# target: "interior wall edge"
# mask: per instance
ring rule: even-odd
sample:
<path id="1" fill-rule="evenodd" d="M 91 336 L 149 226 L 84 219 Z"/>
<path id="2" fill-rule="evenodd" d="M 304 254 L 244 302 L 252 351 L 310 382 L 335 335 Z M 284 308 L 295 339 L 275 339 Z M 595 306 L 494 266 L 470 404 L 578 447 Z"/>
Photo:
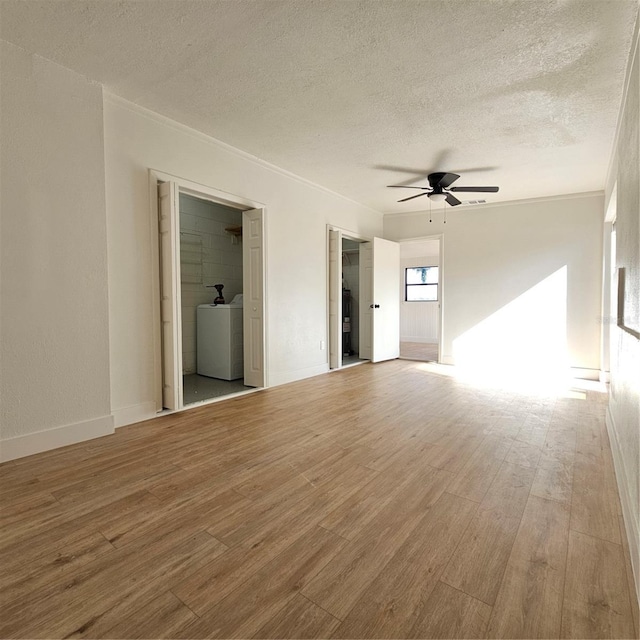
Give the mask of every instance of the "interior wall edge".
<path id="1" fill-rule="evenodd" d="M 146 402 L 118 409 L 112 411 L 115 429 L 153 418 L 157 416 L 156 405 L 154 401 Z"/>
<path id="2" fill-rule="evenodd" d="M 623 457 L 614 419 L 610 404 L 606 411 L 605 421 L 610 442 L 617 486 L 620 498 L 625 529 L 621 534 L 626 534 L 629 547 L 636 597 L 640 607 L 640 525 L 633 515 L 632 500 L 629 494 Z"/>
<path id="3" fill-rule="evenodd" d="M 8 438 L 0 441 L 0 462 L 5 462 L 93 439 L 114 433 L 114 420 L 112 414 L 72 424 L 66 425 L 60 427 Z"/>
<path id="4" fill-rule="evenodd" d="M 2 99 L 0 171 L 2 183 L 2 329 L 1 344 L 3 369 L 0 429 L 3 445 L 2 459 L 19 457 L 84 439 L 82 432 L 87 424 L 88 436 L 103 435 L 104 429 L 94 422 L 99 415 L 112 430 L 110 381 L 111 377 L 105 167 L 102 86 L 73 71 L 3 40 L 1 73 Z M 41 434 L 41 430 L 52 431 L 51 437 Z"/>

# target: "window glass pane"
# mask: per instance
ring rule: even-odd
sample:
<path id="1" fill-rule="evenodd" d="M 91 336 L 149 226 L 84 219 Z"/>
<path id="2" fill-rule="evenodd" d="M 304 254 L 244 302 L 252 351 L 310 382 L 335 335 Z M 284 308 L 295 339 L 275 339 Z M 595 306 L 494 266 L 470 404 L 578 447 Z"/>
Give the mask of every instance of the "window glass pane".
<path id="1" fill-rule="evenodd" d="M 406 301 L 437 301 L 437 285 L 427 284 L 429 285 L 407 285 L 406 290 Z"/>
<path id="2" fill-rule="evenodd" d="M 426 278 L 426 282 L 429 284 L 437 284 L 438 282 L 438 267 L 428 267 L 427 270 Z"/>
<path id="3" fill-rule="evenodd" d="M 426 268 L 422 267 L 415 267 L 411 268 L 406 268 L 406 284 L 421 284 L 426 283 Z"/>
<path id="4" fill-rule="evenodd" d="M 412 267 L 406 269 L 406 284 L 410 285 L 413 284 L 437 284 L 438 280 L 438 267 Z"/>

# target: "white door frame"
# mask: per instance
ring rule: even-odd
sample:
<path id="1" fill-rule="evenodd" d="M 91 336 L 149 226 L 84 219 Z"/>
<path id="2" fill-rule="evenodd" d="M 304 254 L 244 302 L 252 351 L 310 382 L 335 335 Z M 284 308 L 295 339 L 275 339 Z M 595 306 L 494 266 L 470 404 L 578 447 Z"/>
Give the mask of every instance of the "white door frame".
<path id="1" fill-rule="evenodd" d="M 445 328 L 443 323 L 445 298 L 444 279 L 444 232 L 427 236 L 406 238 L 395 240 L 401 244 L 408 243 L 417 243 L 430 240 L 439 240 L 439 256 L 438 263 L 439 271 L 438 296 L 439 300 L 438 317 L 438 362 L 442 363 L 442 358 L 444 339 Z"/>
<path id="2" fill-rule="evenodd" d="M 156 411 L 163 411 L 162 392 L 162 341 L 160 307 L 160 250 L 158 238 L 159 228 L 157 186 L 159 182 L 173 182 L 177 184 L 179 192 L 227 206 L 243 211 L 243 219 L 245 210 L 265 209 L 265 204 L 229 193 L 154 169 L 149 169 L 150 230 L 151 242 L 152 302 L 155 311 L 153 321 L 154 385 L 154 392 Z M 267 232 L 265 223 L 263 231 L 263 250 L 262 254 L 263 272 L 263 330 L 264 342 L 263 352 L 264 374 L 264 388 L 268 387 L 268 368 L 267 293 L 267 262 L 266 258 Z M 176 271 L 179 267 L 179 263 L 172 265 Z M 179 262 L 179 253 L 176 258 Z"/>
<path id="3" fill-rule="evenodd" d="M 341 258 L 342 252 L 342 245 L 337 249 L 340 256 L 338 263 L 340 268 L 338 274 L 332 274 L 330 269 L 330 231 L 340 232 L 340 244 L 343 239 L 352 240 L 358 242 L 372 242 L 372 238 L 362 236 L 357 233 L 331 224 L 327 224 L 326 254 L 327 274 L 327 343 L 327 362 L 331 370 L 330 358 L 332 343 L 332 334 L 339 343 L 335 346 L 338 350 L 338 363 L 336 369 L 342 368 L 342 344 L 340 339 L 342 335 L 342 295 L 337 296 L 338 307 L 334 326 L 332 326 L 331 315 L 331 303 L 330 296 L 332 275 L 337 281 L 339 285 L 338 291 L 341 291 L 342 262 Z"/>

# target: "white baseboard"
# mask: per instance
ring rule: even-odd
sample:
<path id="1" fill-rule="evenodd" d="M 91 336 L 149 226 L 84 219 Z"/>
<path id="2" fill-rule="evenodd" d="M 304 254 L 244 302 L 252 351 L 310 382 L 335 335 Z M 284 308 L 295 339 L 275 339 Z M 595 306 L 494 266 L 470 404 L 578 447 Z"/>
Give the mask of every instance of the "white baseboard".
<path id="1" fill-rule="evenodd" d="M 51 429 L 5 439 L 0 442 L 0 462 L 12 460 L 96 438 L 114 433 L 113 417 L 109 415 L 94 419 Z"/>
<path id="2" fill-rule="evenodd" d="M 112 410 L 114 422 L 115 429 L 128 425 L 152 418 L 157 416 L 155 401 L 150 401 L 148 402 L 139 404 L 119 409 Z"/>
<path id="3" fill-rule="evenodd" d="M 438 345 L 438 337 L 408 336 L 400 336 L 400 342 L 411 342 L 425 344 L 433 344 Z"/>
<path id="4" fill-rule="evenodd" d="M 628 485 L 625 479 L 625 473 L 622 454 L 619 443 L 614 419 L 609 406 L 607 406 L 606 417 L 606 425 L 610 440 L 615 473 L 622 509 L 632 566 L 636 590 L 636 597 L 640 606 L 640 528 L 632 510 L 632 502 L 628 490 Z"/>
<path id="5" fill-rule="evenodd" d="M 599 381 L 602 383 L 610 383 L 610 372 L 608 371 L 600 370 L 599 375 Z"/>
<path id="6" fill-rule="evenodd" d="M 570 367 L 570 373 L 572 378 L 596 381 L 599 381 L 601 372 L 599 369 L 595 369 L 575 367 Z"/>
<path id="7" fill-rule="evenodd" d="M 293 382 L 325 373 L 326 373 L 330 370 L 328 363 L 323 363 L 325 364 L 282 373 L 271 373 L 269 377 L 269 387 L 273 387 Z"/>

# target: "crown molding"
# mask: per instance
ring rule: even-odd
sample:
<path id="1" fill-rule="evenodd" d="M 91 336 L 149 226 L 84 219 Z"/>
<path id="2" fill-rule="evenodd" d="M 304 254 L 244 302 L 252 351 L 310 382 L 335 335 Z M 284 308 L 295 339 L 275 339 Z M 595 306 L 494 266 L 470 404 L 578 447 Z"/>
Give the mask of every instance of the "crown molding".
<path id="1" fill-rule="evenodd" d="M 617 153 L 625 106 L 631 81 L 631 74 L 636 57 L 639 55 L 640 47 L 640 3 L 635 22 L 627 64 L 624 83 L 618 111 L 615 133 L 612 143 L 607 172 L 606 176 L 608 185 L 612 179 L 612 175 L 617 165 Z"/>
<path id="2" fill-rule="evenodd" d="M 490 209 L 504 207 L 566 200 L 595 197 L 604 197 L 604 190 L 586 192 L 540 197 L 481 204 L 464 206 L 462 210 L 475 209 L 479 208 L 486 209 Z M 383 216 L 404 217 L 416 215 L 421 215 L 428 211 L 428 209 L 422 209 L 406 212 L 387 212 Z"/>
<path id="3" fill-rule="evenodd" d="M 125 99 L 104 89 L 103 94 L 105 102 L 121 107 L 193 138 L 211 145 L 221 150 L 234 155 L 270 171 L 278 174 L 355 205 L 377 215 L 383 215 L 382 212 L 371 208 L 334 191 L 271 163 L 182 123 Z"/>

